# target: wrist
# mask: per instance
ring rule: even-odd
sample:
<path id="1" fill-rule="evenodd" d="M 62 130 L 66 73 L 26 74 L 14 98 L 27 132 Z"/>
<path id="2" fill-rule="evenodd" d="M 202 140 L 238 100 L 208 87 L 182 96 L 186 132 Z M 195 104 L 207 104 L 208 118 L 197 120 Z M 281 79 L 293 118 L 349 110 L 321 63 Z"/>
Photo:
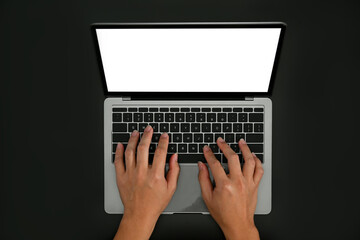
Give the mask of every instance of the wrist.
<path id="1" fill-rule="evenodd" d="M 149 239 L 156 224 L 157 218 L 153 218 L 141 216 L 131 215 L 124 214 L 119 226 L 117 233 L 114 239 L 131 239 L 138 240 Z"/>
<path id="2" fill-rule="evenodd" d="M 229 229 L 223 230 L 225 237 L 228 240 L 258 240 L 260 239 L 258 230 L 257 229 L 255 225 L 251 225 L 247 226 L 243 225 L 244 226 L 234 229 Z"/>

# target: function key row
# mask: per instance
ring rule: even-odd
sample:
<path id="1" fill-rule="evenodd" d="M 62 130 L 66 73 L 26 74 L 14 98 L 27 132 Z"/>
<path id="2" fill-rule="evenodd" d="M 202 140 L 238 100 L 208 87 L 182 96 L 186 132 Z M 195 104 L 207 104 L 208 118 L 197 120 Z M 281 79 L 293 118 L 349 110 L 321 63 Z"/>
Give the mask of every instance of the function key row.
<path id="1" fill-rule="evenodd" d="M 131 107 L 127 108 L 123 107 L 119 107 L 117 108 L 113 108 L 113 112 L 263 112 L 265 108 L 251 108 L 247 107 L 243 108 L 241 107 L 227 108 L 226 107 L 222 108 L 218 107 L 212 108 L 160 108 L 153 108 L 141 107 L 137 108 L 135 107 L 131 108 Z"/>

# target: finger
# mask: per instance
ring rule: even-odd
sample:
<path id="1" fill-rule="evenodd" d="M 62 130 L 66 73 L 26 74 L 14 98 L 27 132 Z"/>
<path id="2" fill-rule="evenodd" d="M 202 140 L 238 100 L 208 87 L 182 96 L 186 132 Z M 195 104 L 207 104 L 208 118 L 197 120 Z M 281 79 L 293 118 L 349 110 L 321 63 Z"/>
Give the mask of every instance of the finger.
<path id="1" fill-rule="evenodd" d="M 137 152 L 136 167 L 143 168 L 147 168 L 148 166 L 149 153 L 149 149 L 153 133 L 153 130 L 150 124 L 145 129 L 138 146 L 137 148 Z"/>
<path id="2" fill-rule="evenodd" d="M 166 161 L 168 146 L 169 141 L 169 137 L 167 133 L 165 131 L 160 137 L 157 148 L 156 148 L 153 160 L 152 168 L 158 174 L 162 174 L 163 176 Z"/>
<path id="3" fill-rule="evenodd" d="M 173 193 L 175 192 L 180 171 L 180 167 L 178 163 L 178 154 L 176 153 L 172 155 L 169 161 L 169 170 L 166 177 L 168 185 L 168 190 L 169 190 Z"/>
<path id="4" fill-rule="evenodd" d="M 259 184 L 264 173 L 264 170 L 261 162 L 259 158 L 256 157 L 255 153 L 253 153 L 253 157 L 254 157 L 256 163 L 254 177 L 254 182 L 257 186 Z"/>
<path id="5" fill-rule="evenodd" d="M 248 146 L 244 140 L 245 139 L 240 139 L 239 144 L 244 160 L 243 170 L 243 174 L 246 179 L 250 181 L 254 179 L 253 178 L 255 167 L 255 161 L 251 152 Z"/>
<path id="6" fill-rule="evenodd" d="M 242 175 L 239 157 L 233 150 L 225 141 L 223 138 L 219 137 L 217 140 L 217 143 L 219 147 L 228 161 L 228 166 L 230 174 L 231 175 Z"/>
<path id="7" fill-rule="evenodd" d="M 213 176 L 216 182 L 216 184 L 218 184 L 223 180 L 227 178 L 226 174 L 221 164 L 215 156 L 213 152 L 211 150 L 209 146 L 205 145 L 203 149 L 203 150 L 205 157 L 206 160 L 209 165 L 210 168 Z"/>
<path id="8" fill-rule="evenodd" d="M 118 143 L 115 154 L 114 164 L 115 166 L 117 176 L 118 175 L 122 175 L 125 171 L 124 161 L 123 157 L 124 153 L 124 148 L 123 144 L 119 143 Z"/>
<path id="9" fill-rule="evenodd" d="M 213 187 L 210 179 L 209 172 L 206 165 L 203 163 L 199 161 L 198 164 L 199 169 L 199 173 L 198 177 L 201 189 L 202 195 L 203 198 L 205 202 L 208 202 L 212 197 Z"/>
<path id="10" fill-rule="evenodd" d="M 139 137 L 139 132 L 136 130 L 134 130 L 131 135 L 128 141 L 128 144 L 125 151 L 125 155 L 126 171 L 133 169 L 135 166 L 135 152 Z"/>

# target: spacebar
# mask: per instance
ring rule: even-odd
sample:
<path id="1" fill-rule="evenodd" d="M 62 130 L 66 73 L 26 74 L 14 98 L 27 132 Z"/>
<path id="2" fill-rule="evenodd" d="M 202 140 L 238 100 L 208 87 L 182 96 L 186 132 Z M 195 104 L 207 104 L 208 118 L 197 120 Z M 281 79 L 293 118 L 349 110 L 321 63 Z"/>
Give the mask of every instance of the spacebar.
<path id="1" fill-rule="evenodd" d="M 178 153 L 178 162 L 181 163 L 196 163 L 199 161 L 206 163 L 206 158 L 205 160 L 204 154 L 194 154 Z M 153 162 L 154 154 L 149 154 L 149 162 L 151 163 Z M 167 155 L 166 162 L 169 162 L 170 157 L 174 154 L 173 153 L 169 154 L 169 152 Z M 220 161 L 221 161 L 221 154 L 214 154 L 216 158 Z"/>

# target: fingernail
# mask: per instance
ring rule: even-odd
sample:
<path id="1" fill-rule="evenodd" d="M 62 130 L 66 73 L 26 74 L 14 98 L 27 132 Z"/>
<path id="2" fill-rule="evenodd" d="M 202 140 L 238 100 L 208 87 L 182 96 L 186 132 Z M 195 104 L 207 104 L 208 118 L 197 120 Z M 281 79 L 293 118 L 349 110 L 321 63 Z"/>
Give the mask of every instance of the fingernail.
<path id="1" fill-rule="evenodd" d="M 203 165 L 201 161 L 198 161 L 198 166 L 201 171 L 203 169 Z"/>
<path id="2" fill-rule="evenodd" d="M 122 144 L 123 143 L 118 143 L 117 148 L 120 149 Z"/>
<path id="3" fill-rule="evenodd" d="M 256 156 L 256 155 L 253 151 L 252 154 L 255 158 Z"/>
<path id="4" fill-rule="evenodd" d="M 242 138 L 240 140 L 241 145 L 242 144 L 246 144 L 245 140 Z"/>
<path id="5" fill-rule="evenodd" d="M 225 142 L 225 141 L 222 137 L 218 137 L 217 141 L 221 142 Z"/>
<path id="6" fill-rule="evenodd" d="M 176 163 L 178 160 L 178 153 L 175 153 L 174 159 Z"/>
<path id="7" fill-rule="evenodd" d="M 209 151 L 210 149 L 208 145 L 204 145 L 203 150 L 205 151 Z"/>
<path id="8" fill-rule="evenodd" d="M 168 135 L 165 131 L 161 136 L 161 138 L 166 138 Z"/>
<path id="9" fill-rule="evenodd" d="M 138 132 L 137 130 L 134 130 L 131 135 L 133 136 L 137 136 Z"/>
<path id="10" fill-rule="evenodd" d="M 152 125 L 148 125 L 145 129 L 144 131 L 146 132 L 150 132 L 152 127 L 150 126 Z"/>

